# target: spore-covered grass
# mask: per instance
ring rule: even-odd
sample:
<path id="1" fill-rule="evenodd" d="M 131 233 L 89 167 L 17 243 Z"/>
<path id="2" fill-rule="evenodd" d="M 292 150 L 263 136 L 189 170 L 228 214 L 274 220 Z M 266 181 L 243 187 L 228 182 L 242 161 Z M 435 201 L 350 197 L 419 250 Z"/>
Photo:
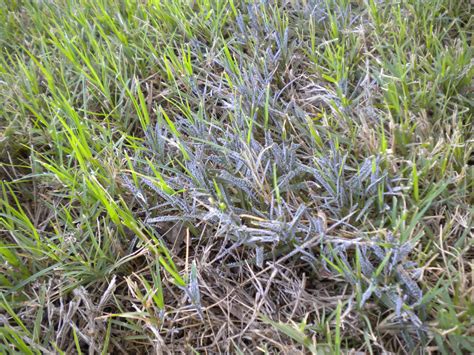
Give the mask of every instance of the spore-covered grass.
<path id="1" fill-rule="evenodd" d="M 7 353 L 310 353 L 474 353 L 473 254 L 472 233 L 473 215 L 473 21 L 470 0 L 301 0 L 287 1 L 195 0 L 0 0 L 0 352 Z"/>

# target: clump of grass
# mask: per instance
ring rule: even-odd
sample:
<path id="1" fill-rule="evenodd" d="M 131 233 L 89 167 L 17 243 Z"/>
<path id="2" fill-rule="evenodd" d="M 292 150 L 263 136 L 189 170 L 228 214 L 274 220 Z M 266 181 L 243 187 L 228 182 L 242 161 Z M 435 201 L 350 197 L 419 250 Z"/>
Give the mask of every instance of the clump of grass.
<path id="1" fill-rule="evenodd" d="M 340 353 L 352 351 L 410 353 L 427 349 L 443 353 L 473 352 L 472 315 L 472 126 L 472 18 L 468 2 L 441 0 L 395 2 L 314 0 L 301 2 L 185 1 L 0 1 L 0 291 L 0 350 L 7 353 L 228 352 Z"/>

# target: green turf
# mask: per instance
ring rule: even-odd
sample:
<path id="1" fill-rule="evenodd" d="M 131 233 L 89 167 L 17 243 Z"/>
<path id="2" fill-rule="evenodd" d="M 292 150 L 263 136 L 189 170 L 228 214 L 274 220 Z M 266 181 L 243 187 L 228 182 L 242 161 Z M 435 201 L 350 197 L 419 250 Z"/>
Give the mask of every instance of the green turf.
<path id="1" fill-rule="evenodd" d="M 295 0 L 280 1 L 200 0 L 0 0 L 0 353 L 56 353 L 322 353 L 438 353 L 459 354 L 474 352 L 473 235 L 474 170 L 473 165 L 473 17 L 469 0 Z"/>

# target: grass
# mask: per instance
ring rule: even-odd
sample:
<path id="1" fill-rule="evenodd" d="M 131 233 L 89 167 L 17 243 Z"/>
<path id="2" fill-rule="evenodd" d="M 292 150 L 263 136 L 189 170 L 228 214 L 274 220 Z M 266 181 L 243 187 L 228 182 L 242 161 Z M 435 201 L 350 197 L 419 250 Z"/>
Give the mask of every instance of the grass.
<path id="1" fill-rule="evenodd" d="M 447 0 L 346 0 L 268 1 L 158 0 L 40 1 L 0 0 L 0 353 L 141 353 L 145 352 L 228 353 L 346 353 L 354 350 L 369 353 L 474 353 L 472 244 L 473 192 L 473 18 L 469 1 Z"/>

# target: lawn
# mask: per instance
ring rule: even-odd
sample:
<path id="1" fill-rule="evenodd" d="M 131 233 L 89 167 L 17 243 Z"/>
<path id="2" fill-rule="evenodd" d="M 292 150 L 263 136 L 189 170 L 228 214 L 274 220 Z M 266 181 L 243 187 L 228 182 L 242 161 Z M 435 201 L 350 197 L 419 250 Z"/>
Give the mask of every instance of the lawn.
<path id="1" fill-rule="evenodd" d="M 461 354 L 474 352 L 473 146 L 474 52 L 472 1 L 459 0 L 0 0 L 0 353 L 50 354 L 237 353 L 335 354 L 352 353 L 432 353 Z"/>

